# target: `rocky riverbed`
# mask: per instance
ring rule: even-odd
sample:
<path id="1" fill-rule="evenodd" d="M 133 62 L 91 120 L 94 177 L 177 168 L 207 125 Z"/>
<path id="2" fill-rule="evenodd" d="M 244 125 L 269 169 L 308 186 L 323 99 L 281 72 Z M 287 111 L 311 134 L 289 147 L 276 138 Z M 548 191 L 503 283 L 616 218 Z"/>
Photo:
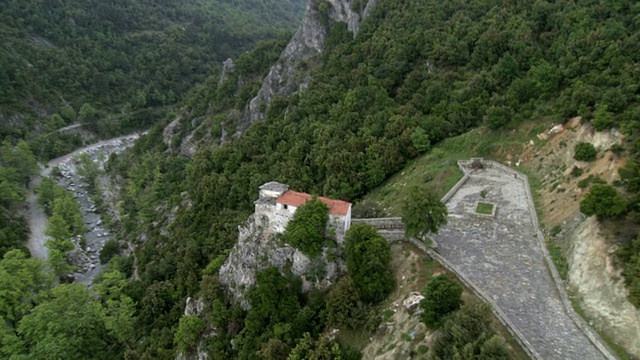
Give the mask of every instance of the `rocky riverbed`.
<path id="1" fill-rule="evenodd" d="M 112 153 L 118 153 L 131 146 L 139 136 L 139 134 L 130 135 L 103 141 L 93 144 L 51 161 L 41 174 L 43 176 L 49 176 L 52 169 L 57 166 L 60 170 L 61 176 L 55 178 L 59 184 L 71 192 L 80 204 L 81 210 L 87 229 L 84 247 L 80 246 L 79 238 L 71 240 L 77 245 L 76 249 L 70 252 L 69 257 L 72 263 L 77 266 L 77 272 L 73 274 L 75 281 L 90 285 L 95 277 L 103 268 L 99 260 L 99 254 L 106 241 L 115 237 L 105 226 L 96 205 L 89 195 L 83 178 L 78 173 L 77 167 L 78 163 L 78 155 L 82 153 L 87 154 L 102 170 L 105 162 Z M 38 205 L 34 195 L 30 194 L 28 202 L 30 206 L 30 222 L 31 234 L 28 246 L 33 256 L 45 260 L 47 256 L 47 249 L 44 245 L 46 241 L 46 217 Z M 32 183 L 32 190 L 39 185 L 39 178 Z"/>

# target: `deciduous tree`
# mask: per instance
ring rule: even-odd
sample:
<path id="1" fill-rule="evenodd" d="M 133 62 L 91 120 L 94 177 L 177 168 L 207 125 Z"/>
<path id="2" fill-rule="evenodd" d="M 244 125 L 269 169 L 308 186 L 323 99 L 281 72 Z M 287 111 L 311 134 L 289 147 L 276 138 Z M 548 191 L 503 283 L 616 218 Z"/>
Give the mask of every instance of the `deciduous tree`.
<path id="1" fill-rule="evenodd" d="M 615 187 L 607 184 L 593 184 L 588 192 L 580 203 L 580 211 L 588 216 L 596 215 L 600 218 L 613 218 L 624 214 L 627 210 L 627 205 L 628 203 L 616 189 Z"/>
<path id="2" fill-rule="evenodd" d="M 404 205 L 402 211 L 402 220 L 405 226 L 405 235 L 408 237 L 416 237 L 422 240 L 428 233 L 437 233 L 440 227 L 447 224 L 447 217 L 448 213 L 446 207 L 432 192 L 421 190 L 418 188 L 412 188 L 409 193 L 408 200 Z"/>
<path id="3" fill-rule="evenodd" d="M 326 205 L 316 198 L 314 198 L 298 208 L 297 209 L 292 220 L 287 225 L 284 235 L 284 241 L 299 249 L 306 254 L 312 256 L 318 255 L 322 248 L 324 240 L 324 235 L 328 217 L 328 209 Z"/>
<path id="4" fill-rule="evenodd" d="M 454 281 L 450 280 L 444 275 L 440 275 L 430 281 L 423 291 L 424 298 L 421 303 L 423 311 L 421 318 L 424 323 L 431 329 L 438 328 L 449 314 L 459 309 L 462 303 L 461 297 L 462 291 L 462 287 Z"/>
<path id="5" fill-rule="evenodd" d="M 389 268 L 391 257 L 389 245 L 385 238 L 378 234 L 374 228 L 367 224 L 359 223 L 355 223 L 347 232 L 345 236 L 345 245 L 344 254 L 349 275 L 363 300 L 367 302 L 374 303 L 380 302 L 390 293 L 394 286 L 394 280 Z"/>

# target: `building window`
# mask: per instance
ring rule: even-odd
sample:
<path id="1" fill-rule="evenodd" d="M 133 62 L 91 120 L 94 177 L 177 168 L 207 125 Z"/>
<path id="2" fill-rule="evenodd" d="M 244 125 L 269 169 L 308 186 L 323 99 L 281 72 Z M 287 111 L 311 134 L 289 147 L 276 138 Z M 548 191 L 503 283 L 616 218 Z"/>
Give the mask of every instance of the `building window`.
<path id="1" fill-rule="evenodd" d="M 283 204 L 284 209 L 287 210 L 288 209 L 288 205 L 287 204 Z"/>

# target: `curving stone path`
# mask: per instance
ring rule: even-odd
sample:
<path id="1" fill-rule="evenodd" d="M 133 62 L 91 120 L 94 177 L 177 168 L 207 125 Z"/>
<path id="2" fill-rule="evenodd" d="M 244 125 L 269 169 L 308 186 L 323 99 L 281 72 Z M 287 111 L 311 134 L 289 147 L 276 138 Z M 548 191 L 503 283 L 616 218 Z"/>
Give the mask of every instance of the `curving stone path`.
<path id="1" fill-rule="evenodd" d="M 493 302 L 528 343 L 540 359 L 576 359 L 585 360 L 606 358 L 581 330 L 568 314 L 548 269 L 537 235 L 537 227 L 530 212 L 527 183 L 508 169 L 496 165 L 478 170 L 466 169 L 467 175 L 451 193 L 446 204 L 449 212 L 448 225 L 432 238 L 439 244 L 437 252 L 449 262 L 458 272 L 476 285 Z M 480 215 L 475 212 L 478 201 L 495 203 L 496 211 L 494 217 Z"/>

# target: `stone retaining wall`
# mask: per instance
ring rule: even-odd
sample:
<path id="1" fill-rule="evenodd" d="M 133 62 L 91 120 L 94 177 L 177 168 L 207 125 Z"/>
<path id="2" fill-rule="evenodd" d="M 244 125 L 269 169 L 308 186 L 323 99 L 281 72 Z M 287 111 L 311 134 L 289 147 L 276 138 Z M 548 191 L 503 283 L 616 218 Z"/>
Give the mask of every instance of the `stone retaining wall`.
<path id="1" fill-rule="evenodd" d="M 392 217 L 390 218 L 359 218 L 351 220 L 352 224 L 357 223 L 365 223 L 371 226 L 376 229 L 403 229 L 404 225 L 400 217 Z"/>

